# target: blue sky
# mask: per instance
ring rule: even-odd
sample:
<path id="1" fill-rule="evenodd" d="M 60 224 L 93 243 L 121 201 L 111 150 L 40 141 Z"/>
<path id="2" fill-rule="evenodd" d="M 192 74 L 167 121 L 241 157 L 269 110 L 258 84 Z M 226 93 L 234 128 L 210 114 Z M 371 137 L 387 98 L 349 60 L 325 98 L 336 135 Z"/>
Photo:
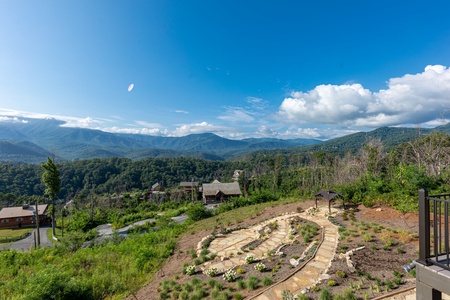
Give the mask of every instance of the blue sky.
<path id="1" fill-rule="evenodd" d="M 192 0 L 188 1 L 101 1 L 6 1 L 0 1 L 0 122 L 18 122 L 22 117 L 55 118 L 67 121 L 66 126 L 84 127 L 114 132 L 139 133 L 167 136 L 182 136 L 192 133 L 213 132 L 221 136 L 234 139 L 257 137 L 329 139 L 358 131 L 367 131 L 383 126 L 415 126 L 432 127 L 449 122 L 450 96 L 450 42 L 449 1 L 233 1 Z M 135 88 L 128 93 L 127 87 L 133 83 Z"/>

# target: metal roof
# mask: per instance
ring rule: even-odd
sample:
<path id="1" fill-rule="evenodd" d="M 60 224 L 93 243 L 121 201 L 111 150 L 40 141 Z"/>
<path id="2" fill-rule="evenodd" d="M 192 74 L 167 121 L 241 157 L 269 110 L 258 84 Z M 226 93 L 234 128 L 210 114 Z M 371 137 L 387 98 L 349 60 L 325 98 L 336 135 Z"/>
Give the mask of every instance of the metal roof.
<path id="1" fill-rule="evenodd" d="M 24 217 L 33 216 L 35 212 L 35 205 L 28 205 L 30 206 L 13 207 L 9 207 L 3 208 L 0 212 L 0 219 L 9 218 Z M 48 204 L 41 204 L 43 205 L 38 205 L 38 211 L 40 216 L 44 214 L 47 210 Z"/>
<path id="2" fill-rule="evenodd" d="M 180 186 L 185 187 L 190 187 L 195 186 L 193 187 L 198 187 L 199 183 L 197 182 L 182 182 L 181 181 Z"/>
<path id="3" fill-rule="evenodd" d="M 203 194 L 209 196 L 216 195 L 219 191 L 221 192 L 225 195 L 240 195 L 242 194 L 238 183 L 237 182 L 229 183 L 223 183 L 217 182 L 219 183 L 203 184 Z"/>

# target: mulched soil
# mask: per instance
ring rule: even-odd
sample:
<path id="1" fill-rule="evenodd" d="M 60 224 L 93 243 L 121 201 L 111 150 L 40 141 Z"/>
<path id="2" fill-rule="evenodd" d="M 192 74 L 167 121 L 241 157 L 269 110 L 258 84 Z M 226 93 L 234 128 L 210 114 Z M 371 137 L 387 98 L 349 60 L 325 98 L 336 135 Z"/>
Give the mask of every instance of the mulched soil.
<path id="1" fill-rule="evenodd" d="M 359 299 L 370 299 L 398 289 L 404 289 L 415 285 L 415 278 L 404 271 L 403 266 L 407 265 L 418 257 L 418 217 L 414 214 L 403 214 L 391 208 L 385 207 L 368 208 L 360 207 L 352 214 L 340 214 L 335 217 L 336 221 L 344 227 L 350 233 L 347 237 L 341 235 L 338 247 L 338 252 L 343 252 L 365 246 L 362 250 L 355 251 L 351 257 L 355 270 L 350 270 L 345 258 L 341 258 L 337 255 L 333 261 L 328 273 L 330 278 L 317 285 L 316 291 L 311 291 L 306 294 L 313 299 L 317 299 L 323 289 L 327 289 L 334 294 L 344 295 L 345 291 L 350 289 Z M 364 240 L 364 234 L 370 234 L 373 239 L 369 242 Z M 329 281 L 334 281 L 337 285 L 330 287 Z"/>
<path id="2" fill-rule="evenodd" d="M 340 214 L 334 218 L 348 231 L 352 230 L 349 235 L 339 241 L 338 252 L 344 252 L 362 246 L 366 247 L 362 250 L 356 251 L 351 258 L 356 268 L 355 272 L 349 269 L 345 259 L 335 258 L 328 273 L 331 277 L 317 285 L 317 291 L 310 291 L 306 294 L 313 299 L 318 299 L 322 289 L 328 289 L 334 294 L 341 294 L 347 289 L 351 288 L 354 293 L 360 297 L 373 298 L 393 289 L 405 288 L 414 285 L 414 279 L 401 268 L 417 258 L 418 244 L 417 238 L 418 224 L 417 214 L 403 214 L 387 207 L 367 208 L 359 206 L 359 210 L 344 217 Z M 212 295 L 212 288 L 208 286 L 209 277 L 201 273 L 191 276 L 181 274 L 184 263 L 192 264 L 193 260 L 189 250 L 196 249 L 198 242 L 204 237 L 211 233 L 211 230 L 205 230 L 192 234 L 187 234 L 180 239 L 173 254 L 151 282 L 136 294 L 136 298 L 130 296 L 129 299 L 160 299 L 165 295 L 163 286 L 171 282 L 173 286 L 167 295 L 172 296 L 179 294 L 188 282 L 194 287 L 200 286 L 210 294 L 200 298 L 209 299 L 224 297 L 225 292 L 231 298 L 234 294 L 239 294 L 245 298 L 256 293 L 264 288 L 263 280 L 268 278 L 275 283 L 295 271 L 289 262 L 290 258 L 300 256 L 306 246 L 299 234 L 299 242 L 283 248 L 284 257 L 273 256 L 262 261 L 266 266 L 266 272 L 259 272 L 254 269 L 254 264 L 241 266 L 244 272 L 237 277 L 247 281 L 252 275 L 260 280 L 255 291 L 248 287 L 243 289 L 238 287 L 237 282 L 227 283 L 219 276 L 214 277 L 215 281 L 221 284 L 220 296 Z M 231 224 L 230 226 L 248 227 L 286 212 L 296 212 L 298 207 L 306 209 L 314 205 L 314 201 L 294 203 L 266 208 L 253 218 L 248 219 L 238 224 Z M 364 233 L 371 233 L 372 241 L 368 242 L 364 241 Z M 332 287 L 328 286 L 328 280 L 334 280 L 337 284 Z M 345 272 L 345 277 L 338 277 L 337 271 Z M 393 244 L 386 248 L 386 240 Z M 321 237 L 319 232 L 315 239 Z M 190 294 L 195 293 L 195 288 Z"/>

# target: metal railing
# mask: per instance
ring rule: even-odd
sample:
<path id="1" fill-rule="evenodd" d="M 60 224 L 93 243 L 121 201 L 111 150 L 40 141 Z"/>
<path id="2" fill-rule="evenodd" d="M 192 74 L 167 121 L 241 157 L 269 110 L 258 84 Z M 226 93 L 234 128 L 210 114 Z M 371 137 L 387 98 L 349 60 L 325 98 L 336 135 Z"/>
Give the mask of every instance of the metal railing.
<path id="1" fill-rule="evenodd" d="M 419 192 L 419 258 L 418 262 L 427 266 L 436 265 L 445 269 L 450 270 L 449 220 L 450 198 L 450 194 L 428 195 L 428 191 L 422 188 Z"/>

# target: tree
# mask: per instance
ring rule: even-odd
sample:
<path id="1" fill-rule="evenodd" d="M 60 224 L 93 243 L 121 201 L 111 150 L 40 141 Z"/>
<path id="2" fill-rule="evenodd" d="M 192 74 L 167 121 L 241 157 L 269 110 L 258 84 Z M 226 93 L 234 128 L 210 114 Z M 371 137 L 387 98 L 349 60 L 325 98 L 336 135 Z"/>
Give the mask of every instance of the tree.
<path id="1" fill-rule="evenodd" d="M 46 163 L 40 164 L 44 169 L 42 176 L 42 182 L 46 185 L 45 194 L 49 196 L 54 207 L 55 205 L 55 199 L 61 187 L 60 172 L 58 168 L 52 159 L 49 156 Z M 52 232 L 54 237 L 56 233 L 55 230 L 56 226 L 55 215 L 55 208 L 52 211 Z"/>

